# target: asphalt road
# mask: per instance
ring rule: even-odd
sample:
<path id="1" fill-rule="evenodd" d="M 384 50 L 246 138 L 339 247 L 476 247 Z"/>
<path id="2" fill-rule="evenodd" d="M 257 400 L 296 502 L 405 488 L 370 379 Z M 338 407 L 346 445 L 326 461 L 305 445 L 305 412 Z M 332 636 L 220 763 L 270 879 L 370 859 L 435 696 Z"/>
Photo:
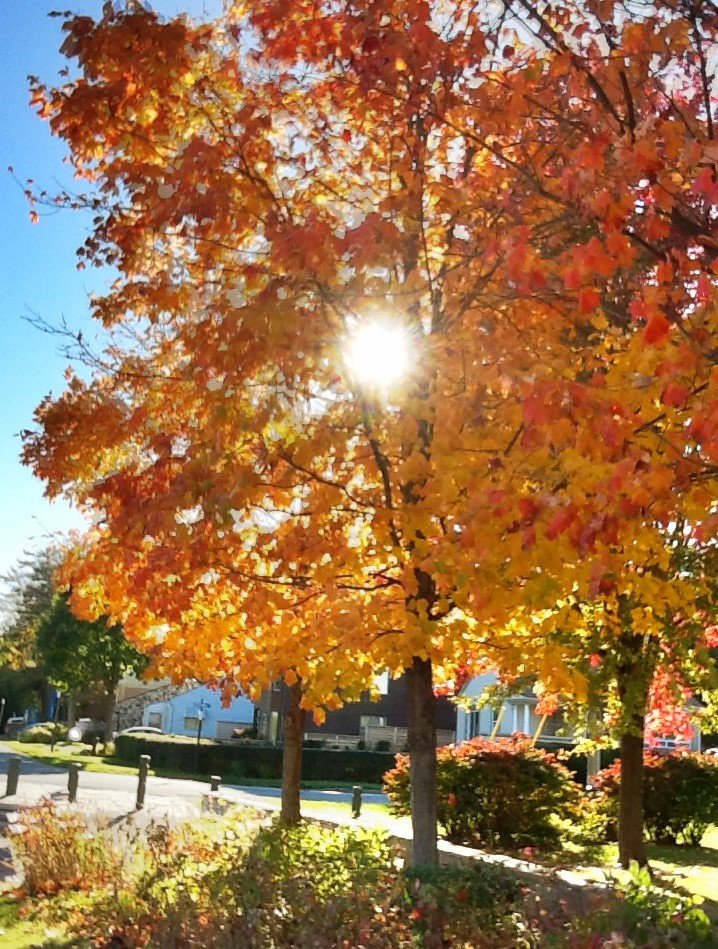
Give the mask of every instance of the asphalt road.
<path id="1" fill-rule="evenodd" d="M 26 784 L 39 785 L 51 791 L 67 788 L 67 772 L 26 755 L 22 757 L 19 790 Z M 183 779 L 166 778 L 149 775 L 147 782 L 147 799 L 176 797 L 195 800 L 209 789 L 209 783 Z M 79 780 L 80 788 L 91 790 L 135 794 L 137 786 L 137 778 L 132 775 L 82 771 Z M 264 805 L 278 803 L 281 793 L 278 788 L 264 787 L 249 787 L 221 784 L 222 796 L 237 803 L 249 805 Z M 352 795 L 348 792 L 328 790 L 307 790 L 302 792 L 302 802 L 350 803 Z M 7 775 L 9 755 L 19 753 L 10 746 L 0 743 L 0 775 Z M 387 803 L 388 799 L 384 794 L 376 792 L 364 792 L 363 803 Z M 4 788 L 4 780 L 0 780 L 0 793 Z"/>

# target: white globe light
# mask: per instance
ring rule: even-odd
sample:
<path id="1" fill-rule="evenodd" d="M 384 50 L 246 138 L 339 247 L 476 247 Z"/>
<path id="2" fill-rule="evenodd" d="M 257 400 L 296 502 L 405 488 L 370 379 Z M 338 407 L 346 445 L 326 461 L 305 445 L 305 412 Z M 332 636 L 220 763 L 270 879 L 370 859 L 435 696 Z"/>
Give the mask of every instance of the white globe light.
<path id="1" fill-rule="evenodd" d="M 398 380 L 407 370 L 409 359 L 409 351 L 406 333 L 399 327 L 373 322 L 357 325 L 349 340 L 347 351 L 347 362 L 360 381 L 377 386 L 388 386 Z"/>

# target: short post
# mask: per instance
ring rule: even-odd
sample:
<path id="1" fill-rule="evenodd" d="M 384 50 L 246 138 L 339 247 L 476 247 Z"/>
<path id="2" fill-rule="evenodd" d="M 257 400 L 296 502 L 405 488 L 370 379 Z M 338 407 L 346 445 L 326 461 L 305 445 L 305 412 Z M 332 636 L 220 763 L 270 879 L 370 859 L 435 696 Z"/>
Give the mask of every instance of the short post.
<path id="1" fill-rule="evenodd" d="M 79 773 L 81 769 L 81 765 L 78 763 L 69 763 L 68 782 L 68 799 L 70 803 L 75 803 L 77 799 L 77 795 L 79 778 Z"/>
<path id="2" fill-rule="evenodd" d="M 6 789 L 6 796 L 12 796 L 17 793 L 17 789 L 21 764 L 21 756 L 12 753 L 9 758 Z"/>
<path id="3" fill-rule="evenodd" d="M 362 801 L 362 787 L 358 785 L 353 786 L 352 803 L 352 817 L 356 819 L 360 816 Z"/>
<path id="4" fill-rule="evenodd" d="M 136 805 L 136 810 L 142 809 L 144 805 L 148 772 L 150 767 L 151 759 L 149 755 L 140 755 L 139 762 L 138 783 Z"/>
<path id="5" fill-rule="evenodd" d="M 212 793 L 219 792 L 219 788 L 221 781 L 221 776 L 217 775 L 211 775 L 210 780 L 210 792 Z"/>

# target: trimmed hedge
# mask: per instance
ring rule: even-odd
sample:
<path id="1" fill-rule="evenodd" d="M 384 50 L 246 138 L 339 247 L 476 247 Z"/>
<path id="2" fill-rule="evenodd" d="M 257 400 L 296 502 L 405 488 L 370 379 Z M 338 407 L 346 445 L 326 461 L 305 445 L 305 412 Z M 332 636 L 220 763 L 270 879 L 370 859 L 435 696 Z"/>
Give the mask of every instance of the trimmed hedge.
<path id="1" fill-rule="evenodd" d="M 255 742 L 244 744 L 229 744 L 203 739 L 197 749 L 196 739 L 179 736 L 130 734 L 117 736 L 115 742 L 115 758 L 124 763 L 137 764 L 141 755 L 151 755 L 152 767 L 210 775 L 219 773 L 226 781 L 231 779 L 239 781 L 244 778 L 269 779 L 282 779 L 282 747 Z M 306 780 L 381 783 L 384 774 L 395 765 L 395 756 L 390 753 L 359 751 L 337 751 L 304 747 L 303 752 L 302 778 Z"/>

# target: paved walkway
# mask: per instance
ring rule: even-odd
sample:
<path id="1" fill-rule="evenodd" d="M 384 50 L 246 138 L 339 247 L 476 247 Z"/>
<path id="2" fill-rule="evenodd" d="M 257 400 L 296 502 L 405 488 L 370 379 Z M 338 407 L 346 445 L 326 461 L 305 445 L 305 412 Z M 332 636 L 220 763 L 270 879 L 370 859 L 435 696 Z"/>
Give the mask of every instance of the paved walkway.
<path id="1" fill-rule="evenodd" d="M 23 774 L 41 775 L 63 773 L 61 770 L 42 761 L 26 755 L 21 755 L 22 761 L 21 769 Z M 10 756 L 18 754 L 12 747 L 4 743 L 0 743 L 0 775 L 6 775 L 8 770 Z"/>

